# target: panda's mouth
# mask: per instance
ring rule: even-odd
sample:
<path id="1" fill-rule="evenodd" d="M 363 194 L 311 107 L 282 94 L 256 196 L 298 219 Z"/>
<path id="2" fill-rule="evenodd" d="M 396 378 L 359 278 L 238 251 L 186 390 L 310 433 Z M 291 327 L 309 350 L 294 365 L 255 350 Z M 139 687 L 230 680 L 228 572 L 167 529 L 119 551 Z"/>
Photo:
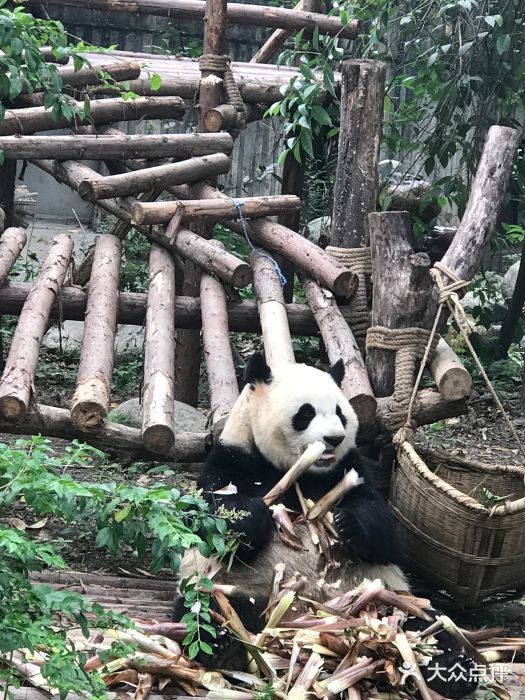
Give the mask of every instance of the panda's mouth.
<path id="1" fill-rule="evenodd" d="M 324 469 L 332 467 L 336 461 L 336 454 L 332 451 L 325 451 L 316 461 L 313 466 Z"/>

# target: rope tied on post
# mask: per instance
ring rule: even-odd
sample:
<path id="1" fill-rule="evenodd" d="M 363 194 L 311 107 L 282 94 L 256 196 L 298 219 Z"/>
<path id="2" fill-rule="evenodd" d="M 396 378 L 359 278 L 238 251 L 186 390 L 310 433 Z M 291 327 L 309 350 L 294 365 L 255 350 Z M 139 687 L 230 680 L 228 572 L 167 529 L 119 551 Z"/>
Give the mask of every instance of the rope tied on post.
<path id="1" fill-rule="evenodd" d="M 234 136 L 238 135 L 242 129 L 246 126 L 246 109 L 231 69 L 231 60 L 228 55 L 204 54 L 199 59 L 199 67 L 201 72 L 208 72 L 222 75 L 222 79 L 227 102 L 235 108 L 237 115 L 236 125 L 232 130 Z M 203 79 L 208 81 L 208 78 Z"/>

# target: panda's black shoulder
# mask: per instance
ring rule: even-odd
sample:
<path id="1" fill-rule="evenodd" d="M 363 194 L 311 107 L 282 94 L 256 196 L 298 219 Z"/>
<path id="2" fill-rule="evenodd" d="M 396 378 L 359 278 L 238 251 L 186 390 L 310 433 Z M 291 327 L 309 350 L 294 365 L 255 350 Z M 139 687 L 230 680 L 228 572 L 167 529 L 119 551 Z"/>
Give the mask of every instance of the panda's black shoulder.
<path id="1" fill-rule="evenodd" d="M 212 449 L 201 469 L 197 483 L 198 487 L 208 491 L 216 490 L 226 486 L 231 483 L 237 486 L 238 490 L 247 496 L 263 496 L 274 485 L 279 478 L 279 474 L 275 468 L 254 446 L 244 447 L 218 442 Z"/>

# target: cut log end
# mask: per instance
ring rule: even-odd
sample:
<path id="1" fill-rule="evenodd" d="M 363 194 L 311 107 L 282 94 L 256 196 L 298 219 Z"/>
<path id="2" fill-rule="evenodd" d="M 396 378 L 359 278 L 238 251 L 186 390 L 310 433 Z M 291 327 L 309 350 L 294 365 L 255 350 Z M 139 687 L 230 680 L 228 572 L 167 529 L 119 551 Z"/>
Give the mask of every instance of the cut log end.
<path id="1" fill-rule="evenodd" d="M 78 192 L 81 198 L 87 201 L 96 201 L 96 195 L 95 190 L 91 181 L 89 180 L 85 180 L 79 183 Z"/>
<path id="2" fill-rule="evenodd" d="M 103 424 L 107 416 L 107 410 L 96 401 L 83 400 L 76 403 L 71 410 L 71 418 L 74 425 L 82 430 L 89 430 L 97 427 Z"/>
<path id="3" fill-rule="evenodd" d="M 24 402 L 18 398 L 13 396 L 4 396 L 0 398 L 0 415 L 8 421 L 18 422 L 24 419 L 27 414 L 27 408 Z"/>
<path id="4" fill-rule="evenodd" d="M 344 298 L 351 298 L 355 293 L 359 283 L 358 276 L 349 270 L 344 270 L 334 279 L 333 286 L 333 291 L 336 296 Z"/>
<path id="5" fill-rule="evenodd" d="M 442 397 L 449 401 L 454 401 L 463 399 L 470 395 L 472 386 L 472 378 L 465 368 L 452 368 L 446 372 L 438 386 L 439 391 Z"/>
<path id="6" fill-rule="evenodd" d="M 147 450 L 155 454 L 167 454 L 173 447 L 175 443 L 175 438 L 173 430 L 169 426 L 157 424 L 158 425 L 152 425 L 142 431 L 142 438 L 144 446 Z"/>
<path id="7" fill-rule="evenodd" d="M 236 288 L 244 288 L 248 286 L 252 282 L 253 278 L 253 271 L 250 265 L 246 264 L 241 264 L 233 271 L 232 275 L 231 284 Z"/>

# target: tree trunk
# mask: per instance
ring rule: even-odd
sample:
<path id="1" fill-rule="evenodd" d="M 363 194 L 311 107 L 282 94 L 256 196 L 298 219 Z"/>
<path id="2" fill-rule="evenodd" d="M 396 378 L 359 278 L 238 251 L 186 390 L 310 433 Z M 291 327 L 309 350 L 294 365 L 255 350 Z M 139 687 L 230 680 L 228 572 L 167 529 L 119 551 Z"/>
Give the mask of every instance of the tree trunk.
<path id="1" fill-rule="evenodd" d="M 252 251 L 250 258 L 254 275 L 254 289 L 256 294 L 262 331 L 266 361 L 271 367 L 295 363 L 295 359 L 285 306 L 283 291 L 275 267 L 275 263 L 264 252 Z"/>
<path id="2" fill-rule="evenodd" d="M 248 300 L 244 301 L 228 301 L 227 306 L 229 324 L 232 331 L 260 333 L 261 329 L 256 302 Z M 61 292 L 60 307 L 56 301 L 51 312 L 51 318 L 67 320 L 84 320 L 87 303 L 87 292 L 75 287 L 64 287 Z M 118 323 L 142 326 L 145 318 L 147 295 L 143 293 L 120 292 L 118 299 Z M 291 333 L 300 336 L 318 336 L 318 328 L 310 308 L 303 304 L 286 304 L 285 308 Z M 201 329 L 201 309 L 199 297 L 179 296 L 175 302 L 175 328 Z M 19 315 L 31 289 L 31 283 L 7 282 L 0 290 L 0 307 L 5 314 Z M 339 307 L 343 317 L 348 324 L 352 325 L 352 317 L 347 307 Z"/>
<path id="3" fill-rule="evenodd" d="M 331 245 L 346 248 L 356 248 L 368 246 L 368 214 L 376 210 L 378 183 L 377 169 L 382 122 L 386 65 L 373 60 L 352 61 L 344 62 L 342 74 L 341 118 L 338 158 L 334 192 L 334 201 L 332 222 Z"/>
<path id="4" fill-rule="evenodd" d="M 156 245 L 152 245 L 149 262 L 149 285 L 147 307 L 144 369 L 143 410 L 142 438 L 146 449 L 154 453 L 165 454 L 173 447 L 175 441 L 174 424 L 174 365 L 175 343 L 174 339 L 175 301 L 175 264 L 169 252 Z"/>
<path id="5" fill-rule="evenodd" d="M 525 240 L 522 244 L 520 263 L 515 285 L 508 309 L 502 323 L 498 339 L 497 354 L 499 358 L 506 358 L 511 344 L 512 344 L 518 323 L 521 317 L 525 300 Z"/>
<path id="6" fill-rule="evenodd" d="M 358 20 L 352 20 L 345 26 L 338 17 L 328 17 L 324 15 L 272 6 L 272 7 L 234 3 L 229 3 L 227 9 L 227 23 L 287 29 L 294 32 L 304 28 L 314 31 L 317 27 L 320 34 L 349 39 L 357 38 Z M 62 5 L 96 9 L 123 11 L 139 14 L 164 16 L 181 20 L 202 21 L 206 8 L 206 2 L 200 0 L 128 0 L 124 3 L 120 0 L 81 0 L 57 0 L 55 4 Z"/>
<path id="7" fill-rule="evenodd" d="M 0 413 L 5 419 L 16 422 L 22 420 L 27 413 L 33 395 L 34 379 L 42 340 L 47 328 L 50 312 L 62 286 L 73 251 L 73 243 L 70 235 L 62 234 L 53 239 L 49 252 L 38 276 L 35 281 L 23 307 L 16 330 L 13 336 L 9 353 L 0 383 Z"/>
<path id="8" fill-rule="evenodd" d="M 364 362 L 352 332 L 341 313 L 332 294 L 323 289 L 314 281 L 310 279 L 303 279 L 302 283 L 308 302 L 320 329 L 330 362 L 333 366 L 339 359 L 343 359 L 345 367 L 345 374 L 342 386 L 342 391 L 356 412 L 360 421 L 371 418 L 375 415 L 377 402 L 374 397 Z"/>
<path id="9" fill-rule="evenodd" d="M 168 157 L 177 160 L 184 160 L 197 156 L 203 156 L 219 153 L 232 154 L 233 142 L 230 134 L 190 134 L 128 135 L 122 133 L 122 138 L 111 135 L 86 135 L 6 136 L 0 137 L 0 147 L 6 159 L 28 159 L 28 160 L 53 158 L 59 160 L 118 160 L 143 158 L 147 159 Z"/>
<path id="10" fill-rule="evenodd" d="M 21 228 L 8 228 L 1 234 L 0 241 L 0 287 L 4 285 L 10 273 L 12 268 L 19 256 L 26 243 L 27 239 L 25 230 Z"/>
<path id="11" fill-rule="evenodd" d="M 431 297 L 432 281 L 429 274 L 430 260 L 426 253 L 413 253 L 411 220 L 407 212 L 403 212 L 370 213 L 369 219 L 370 241 L 373 269 L 372 281 L 373 287 L 372 318 L 372 326 L 381 326 L 393 329 L 421 327 Z M 380 397 L 390 396 L 394 390 L 395 368 L 395 352 L 372 347 L 368 347 L 366 364 L 375 396 Z"/>
<path id="12" fill-rule="evenodd" d="M 357 287 L 358 281 L 356 275 L 319 247 L 293 231 L 267 218 L 260 218 L 247 224 L 247 230 L 249 237 L 253 243 L 268 249 L 274 253 L 281 254 L 298 268 L 303 273 L 319 281 L 321 285 L 340 297 L 351 297 Z M 203 183 L 199 183 L 191 187 L 192 196 L 199 198 L 227 199 L 227 197 L 211 187 Z M 231 230 L 244 236 L 244 230 L 240 223 L 225 221 L 224 225 Z M 184 191 L 179 188 L 170 189 L 174 195 L 187 200 Z"/>
<path id="13" fill-rule="evenodd" d="M 104 177 L 100 176 L 80 182 L 78 190 L 80 196 L 85 200 L 92 201 L 138 194 L 152 188 L 164 188 L 175 185 L 192 182 L 228 172 L 231 164 L 230 158 L 222 153 L 207 156 L 197 157 L 176 163 L 172 163 L 135 171 Z"/>
<path id="14" fill-rule="evenodd" d="M 457 355 L 449 346 L 442 337 L 438 343 L 430 365 L 430 370 L 436 384 L 442 397 L 449 401 L 453 401 L 463 399 L 470 394 L 472 386 L 472 378 Z"/>
<path id="15" fill-rule="evenodd" d="M 301 203 L 299 198 L 291 195 L 285 196 L 277 195 L 275 196 L 264 196 L 227 200 L 210 199 L 179 201 L 165 201 L 154 203 L 135 202 L 131 210 L 134 223 L 143 224 L 156 224 L 169 222 L 180 210 L 182 221 L 201 221 L 218 222 L 228 219 L 239 219 L 239 205 L 243 216 L 247 219 L 275 215 L 285 211 L 292 211 L 300 209 Z"/>
<path id="16" fill-rule="evenodd" d="M 45 436 L 86 442 L 110 454 L 123 455 L 129 460 L 144 459 L 178 463 L 185 462 L 202 462 L 205 458 L 210 446 L 209 434 L 205 433 L 179 433 L 175 444 L 168 454 L 161 457 L 147 451 L 143 444 L 140 430 L 129 426 L 108 422 L 87 431 L 80 430 L 72 421 L 69 410 L 37 404 L 34 413 L 27 414 L 20 423 L 12 423 L 0 417 L 0 431 L 4 433 L 27 435 L 41 434 Z"/>
<path id="17" fill-rule="evenodd" d="M 91 101 L 90 111 L 84 120 L 78 118 L 68 119 L 62 117 L 57 120 L 53 118 L 52 111 L 42 107 L 33 107 L 11 110 L 6 110 L 4 118 L 0 123 L 0 136 L 15 134 L 30 134 L 35 132 L 62 129 L 83 124 L 102 124 L 143 119 L 172 119 L 181 118 L 184 114 L 185 109 L 183 100 L 179 97 L 145 97 L 127 101 L 117 98 Z M 83 108 L 83 102 L 74 103 L 79 110 Z"/>
<path id="18" fill-rule="evenodd" d="M 239 394 L 235 368 L 232 356 L 229 332 L 226 291 L 223 286 L 214 276 L 204 272 L 201 277 L 200 294 L 202 321 L 202 338 L 204 354 L 208 373 L 208 380 L 210 392 L 210 410 L 212 429 L 215 438 L 219 437 L 231 410 Z M 217 240 L 209 244 L 219 247 L 224 247 Z"/>
<path id="19" fill-rule="evenodd" d="M 88 296 L 87 306 L 76 386 L 71 402 L 71 418 L 74 424 L 83 431 L 104 423 L 110 406 L 115 337 L 117 326 L 117 307 L 121 253 L 122 243 L 116 236 L 100 236 L 97 242 Z"/>

